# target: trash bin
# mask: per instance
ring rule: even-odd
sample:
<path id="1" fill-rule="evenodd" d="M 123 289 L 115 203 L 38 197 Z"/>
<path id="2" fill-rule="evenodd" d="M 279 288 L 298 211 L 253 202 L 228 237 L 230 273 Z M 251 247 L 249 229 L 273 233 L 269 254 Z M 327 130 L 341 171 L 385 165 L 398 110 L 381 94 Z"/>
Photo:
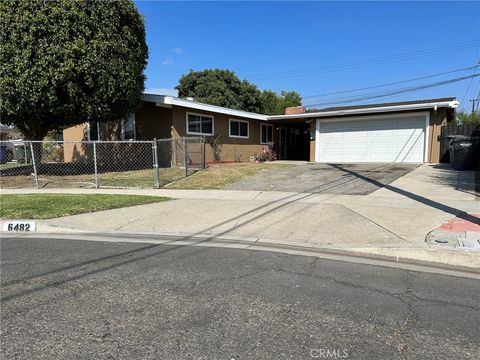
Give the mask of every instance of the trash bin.
<path id="1" fill-rule="evenodd" d="M 479 138 L 474 138 L 469 136 L 458 135 L 450 137 L 449 149 L 450 157 L 450 163 L 453 169 L 458 170 L 473 170 L 476 168 L 478 160 L 478 152 L 480 151 L 479 147 L 480 143 Z"/>
<path id="2" fill-rule="evenodd" d="M 1 144 L 0 145 L 0 164 L 3 164 L 7 162 L 7 149 L 8 151 L 7 145 Z"/>
<path id="3" fill-rule="evenodd" d="M 19 163 L 29 163 L 31 155 L 30 154 L 30 150 L 29 146 L 22 141 L 16 141 L 14 142 L 15 150 L 15 157 L 14 157 L 17 161 Z"/>

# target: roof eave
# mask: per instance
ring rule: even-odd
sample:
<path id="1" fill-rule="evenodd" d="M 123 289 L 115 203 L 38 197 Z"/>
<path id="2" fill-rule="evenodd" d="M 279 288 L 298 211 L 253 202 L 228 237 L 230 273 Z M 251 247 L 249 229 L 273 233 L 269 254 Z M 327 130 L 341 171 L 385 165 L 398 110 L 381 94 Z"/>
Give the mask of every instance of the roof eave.
<path id="1" fill-rule="evenodd" d="M 366 114 L 370 113 L 389 112 L 396 112 L 414 110 L 442 108 L 456 108 L 460 102 L 454 100 L 454 101 L 437 102 L 391 106 L 387 106 L 372 108 L 347 109 L 345 110 L 337 110 L 321 112 L 317 112 L 289 115 L 282 115 L 268 116 L 266 120 L 281 120 L 303 118 L 311 118 L 326 117 L 346 115 Z"/>
<path id="2" fill-rule="evenodd" d="M 170 107 L 173 105 L 198 110 L 219 113 L 227 115 L 234 117 L 239 117 L 265 121 L 267 120 L 267 116 L 262 114 L 253 113 L 244 111 L 226 108 L 218 106 L 201 103 L 190 100 L 182 99 L 170 96 L 151 94 L 144 94 L 143 99 L 145 101 L 152 102 L 156 104 L 157 106 Z"/>

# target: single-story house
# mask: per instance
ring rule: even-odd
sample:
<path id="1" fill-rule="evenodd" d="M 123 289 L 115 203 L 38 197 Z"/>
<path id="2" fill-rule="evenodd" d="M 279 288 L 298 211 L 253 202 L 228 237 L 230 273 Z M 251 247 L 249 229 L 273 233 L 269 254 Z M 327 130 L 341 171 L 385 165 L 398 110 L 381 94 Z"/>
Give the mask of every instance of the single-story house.
<path id="1" fill-rule="evenodd" d="M 200 136 L 210 138 L 215 135 L 220 136 L 222 161 L 235 161 L 240 153 L 240 161 L 249 161 L 250 156 L 263 152 L 267 145 L 273 143 L 278 159 L 303 160 L 314 162 L 387 162 L 438 163 L 440 158 L 438 137 L 441 126 L 453 121 L 458 103 L 454 97 L 412 101 L 328 108 L 307 112 L 304 107 L 287 108 L 285 115 L 270 116 L 231 109 L 164 95 L 145 94 L 140 108 L 128 118 L 117 122 L 84 124 L 64 129 L 63 134 L 64 141 L 94 140 L 147 140 L 167 138 L 194 137 Z M 212 149 L 206 146 L 206 161 L 211 162 L 215 159 Z M 69 155 L 65 154 L 66 162 Z"/>
<path id="2" fill-rule="evenodd" d="M 0 141 L 6 141 L 8 137 L 9 132 L 11 131 L 11 127 L 0 124 Z"/>

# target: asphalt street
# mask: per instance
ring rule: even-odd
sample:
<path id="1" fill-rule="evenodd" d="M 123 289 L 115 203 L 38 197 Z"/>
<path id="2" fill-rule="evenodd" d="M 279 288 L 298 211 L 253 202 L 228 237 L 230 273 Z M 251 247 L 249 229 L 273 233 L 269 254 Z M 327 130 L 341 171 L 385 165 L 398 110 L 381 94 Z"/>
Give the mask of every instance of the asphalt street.
<path id="1" fill-rule="evenodd" d="M 207 247 L 52 239 L 2 238 L 1 243 L 1 350 L 3 359 L 308 359 L 334 358 L 367 359 L 477 359 L 480 353 L 480 280 L 271 252 Z"/>

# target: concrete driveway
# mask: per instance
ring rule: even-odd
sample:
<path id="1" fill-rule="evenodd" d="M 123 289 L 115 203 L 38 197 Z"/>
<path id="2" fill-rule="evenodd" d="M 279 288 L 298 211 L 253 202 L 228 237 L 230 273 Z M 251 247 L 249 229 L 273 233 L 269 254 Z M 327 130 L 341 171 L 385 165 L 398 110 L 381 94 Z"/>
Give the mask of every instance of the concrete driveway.
<path id="1" fill-rule="evenodd" d="M 371 193 L 403 176 L 419 166 L 416 164 L 394 164 L 388 163 L 382 164 L 378 163 L 362 164 L 303 164 L 276 171 L 271 171 L 254 175 L 238 182 L 227 187 L 227 189 L 236 190 L 277 191 L 282 191 L 308 193 L 314 193 L 364 195 Z"/>

